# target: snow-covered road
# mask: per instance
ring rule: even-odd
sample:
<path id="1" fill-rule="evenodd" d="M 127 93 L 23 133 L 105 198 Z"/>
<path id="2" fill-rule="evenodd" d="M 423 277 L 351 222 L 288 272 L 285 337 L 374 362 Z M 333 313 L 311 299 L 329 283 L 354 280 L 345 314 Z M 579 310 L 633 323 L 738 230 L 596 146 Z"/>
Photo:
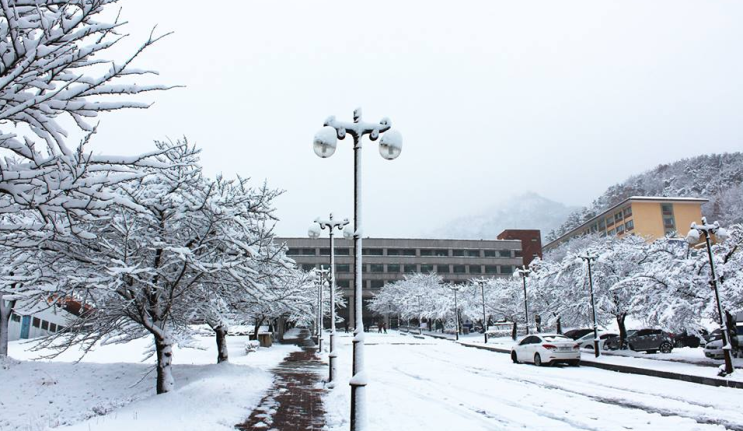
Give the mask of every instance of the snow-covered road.
<path id="1" fill-rule="evenodd" d="M 512 364 L 509 356 L 460 346 L 448 341 L 400 335 L 392 332 L 387 335 L 367 334 L 366 365 L 370 380 L 368 391 L 369 424 L 373 430 L 403 429 L 408 430 L 511 430 L 516 429 L 547 430 L 703 430 L 722 429 L 743 430 L 743 390 L 719 388 L 642 376 L 621 374 L 592 368 L 554 367 L 538 368 L 532 365 Z M 347 426 L 349 389 L 345 384 L 340 384 L 327 398 L 331 429 L 342 429 Z M 345 334 L 339 338 L 341 382 L 350 377 L 350 337 Z"/>

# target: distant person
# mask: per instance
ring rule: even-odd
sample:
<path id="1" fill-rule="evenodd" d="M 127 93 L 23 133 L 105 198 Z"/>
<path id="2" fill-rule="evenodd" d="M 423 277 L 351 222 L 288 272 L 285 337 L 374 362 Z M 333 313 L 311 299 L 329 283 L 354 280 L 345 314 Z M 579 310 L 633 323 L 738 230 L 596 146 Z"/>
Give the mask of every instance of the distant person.
<path id="1" fill-rule="evenodd" d="M 384 334 L 387 334 L 386 323 L 383 322 L 381 326 L 382 329 Z"/>
<path id="2" fill-rule="evenodd" d="M 344 322 L 345 333 L 348 333 L 349 331 L 349 325 L 347 320 L 345 321 Z"/>

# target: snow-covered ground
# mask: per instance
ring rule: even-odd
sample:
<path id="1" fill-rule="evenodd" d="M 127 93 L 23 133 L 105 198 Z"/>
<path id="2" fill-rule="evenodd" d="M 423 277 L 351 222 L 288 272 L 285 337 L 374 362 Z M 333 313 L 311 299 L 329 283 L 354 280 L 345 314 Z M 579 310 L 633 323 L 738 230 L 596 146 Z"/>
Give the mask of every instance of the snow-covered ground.
<path id="1" fill-rule="evenodd" d="M 10 359 L 1 364 L 2 388 L 0 392 L 0 431 L 39 431 L 51 428 L 85 431 L 120 431 L 156 429 L 160 431 L 215 430 L 234 430 L 234 425 L 246 419 L 274 380 L 269 370 L 297 347 L 278 345 L 246 355 L 243 347 L 247 337 L 228 337 L 230 364 L 216 364 L 216 349 L 213 337 L 198 337 L 198 346 L 204 349 L 174 349 L 175 391 L 162 395 L 155 395 L 154 357 L 142 363 L 143 351 L 149 346 L 149 339 L 120 345 L 100 346 L 76 364 L 80 352 L 69 351 L 53 361 L 44 360 L 32 361 L 40 354 L 29 351 L 30 344 L 15 342 L 10 343 Z"/>
<path id="2" fill-rule="evenodd" d="M 743 430 L 743 390 L 720 388 L 644 376 L 623 374 L 587 367 L 538 367 L 522 364 L 512 364 L 508 356 L 458 345 L 449 341 L 427 337 L 423 339 L 390 331 L 389 335 L 367 334 L 366 363 L 369 385 L 367 390 L 369 426 L 371 430 L 497 430 L 527 429 L 532 430 L 722 430 L 726 429 Z M 339 385 L 326 396 L 329 430 L 342 430 L 348 427 L 350 388 L 344 382 L 350 378 L 351 364 L 350 334 L 339 334 Z"/>

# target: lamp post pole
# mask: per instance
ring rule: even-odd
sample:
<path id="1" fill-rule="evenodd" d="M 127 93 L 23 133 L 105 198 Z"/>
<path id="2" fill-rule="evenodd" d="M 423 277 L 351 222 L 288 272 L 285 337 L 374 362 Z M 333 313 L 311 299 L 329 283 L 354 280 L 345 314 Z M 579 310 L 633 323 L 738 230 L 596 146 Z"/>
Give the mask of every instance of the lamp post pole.
<path id="1" fill-rule="evenodd" d="M 482 312 L 483 318 L 482 323 L 483 327 L 484 341 L 486 345 L 488 341 L 487 331 L 486 310 L 485 304 L 484 287 L 486 281 L 481 279 L 473 280 L 474 283 L 480 286 L 481 290 L 482 308 Z"/>
<path id="2" fill-rule="evenodd" d="M 319 270 L 316 270 L 318 287 L 318 301 L 317 324 L 318 352 L 322 352 L 323 330 L 323 290 L 326 279 L 328 277 L 329 271 L 322 266 Z"/>
<path id="3" fill-rule="evenodd" d="M 711 247 L 710 235 L 716 235 L 719 240 L 724 240 L 727 236 L 725 229 L 721 228 L 718 222 L 711 224 L 707 223 L 706 217 L 702 217 L 702 225 L 698 225 L 694 222 L 691 226 L 691 230 L 689 235 L 687 235 L 687 239 L 698 240 L 700 235 L 704 236 L 707 251 L 710 264 L 711 283 L 714 290 L 717 308 L 720 319 L 720 324 L 724 342 L 723 349 L 725 368 L 724 372 L 721 371 L 720 375 L 728 375 L 734 372 L 732 360 L 732 347 L 727 325 L 727 321 L 721 303 L 718 287 L 714 259 Z M 692 232 L 696 232 L 695 236 Z"/>
<path id="4" fill-rule="evenodd" d="M 458 309 L 457 294 L 461 287 L 454 285 L 448 286 L 454 293 L 454 300 L 455 322 L 455 338 L 458 342 L 459 338 L 460 326 Z"/>
<path id="5" fill-rule="evenodd" d="M 526 277 L 530 274 L 531 271 L 527 269 L 525 265 L 521 268 L 518 268 L 514 274 L 516 276 L 520 276 L 523 282 L 524 300 L 526 334 L 529 335 L 529 324 L 528 301 L 526 281 Z"/>
<path id="6" fill-rule="evenodd" d="M 423 312 L 422 307 L 422 299 L 423 295 L 421 294 L 417 294 L 416 296 L 418 300 L 418 306 L 419 316 L 418 321 L 419 331 L 419 335 L 422 335 L 422 316 Z"/>
<path id="7" fill-rule="evenodd" d="M 391 161 L 399 156 L 402 146 L 402 138 L 399 132 L 392 130 L 390 121 L 385 118 L 376 124 L 362 121 L 362 113 L 360 107 L 354 111 L 353 123 L 337 121 L 333 115 L 325 121 L 324 126 L 315 136 L 313 143 L 314 152 L 321 158 L 330 157 L 335 151 L 338 139 L 343 140 L 348 133 L 352 136 L 354 145 L 354 230 L 353 234 L 354 248 L 354 303 L 355 319 L 353 343 L 353 375 L 350 381 L 351 395 L 350 431 L 364 431 L 366 427 L 366 392 L 367 378 L 364 371 L 364 343 L 362 269 L 362 204 L 361 159 L 362 137 L 368 134 L 370 140 L 375 141 L 381 137 L 379 149 L 382 157 Z"/>
<path id="8" fill-rule="evenodd" d="M 594 351 L 595 357 L 600 357 L 599 341 L 597 327 L 597 317 L 594 293 L 593 287 L 592 274 L 592 263 L 596 260 L 598 256 L 594 255 L 589 251 L 584 255 L 579 256 L 583 261 L 587 262 L 588 268 L 589 282 L 591 302 L 592 306 L 593 321 L 594 343 Z"/>
<path id="9" fill-rule="evenodd" d="M 342 221 L 335 221 L 331 212 L 328 220 L 315 219 L 315 223 L 323 230 L 327 228 L 329 232 L 330 260 L 330 266 L 327 279 L 330 287 L 330 303 L 331 315 L 330 319 L 331 323 L 329 363 L 329 383 L 334 383 L 337 372 L 336 332 L 336 318 L 335 295 L 335 264 L 334 241 L 334 233 L 335 229 L 341 230 L 350 223 L 347 218 Z M 316 230 L 310 229 L 310 237 L 316 237 L 320 235 Z"/>

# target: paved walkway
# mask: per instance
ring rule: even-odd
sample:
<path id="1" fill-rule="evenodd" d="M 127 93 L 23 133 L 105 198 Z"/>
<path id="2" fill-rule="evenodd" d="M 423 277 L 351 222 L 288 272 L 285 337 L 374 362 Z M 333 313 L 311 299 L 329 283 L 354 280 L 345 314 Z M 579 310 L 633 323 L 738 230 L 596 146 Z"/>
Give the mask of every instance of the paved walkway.
<path id="1" fill-rule="evenodd" d="M 324 411 L 321 397 L 324 391 L 320 382 L 322 374 L 328 366 L 321 363 L 315 352 L 314 343 L 307 343 L 308 332 L 298 340 L 298 344 L 304 346 L 302 351 L 292 353 L 280 364 L 273 371 L 275 375 L 274 384 L 258 406 L 244 423 L 236 425 L 237 429 L 249 431 L 270 431 L 321 430 L 325 424 Z"/>

